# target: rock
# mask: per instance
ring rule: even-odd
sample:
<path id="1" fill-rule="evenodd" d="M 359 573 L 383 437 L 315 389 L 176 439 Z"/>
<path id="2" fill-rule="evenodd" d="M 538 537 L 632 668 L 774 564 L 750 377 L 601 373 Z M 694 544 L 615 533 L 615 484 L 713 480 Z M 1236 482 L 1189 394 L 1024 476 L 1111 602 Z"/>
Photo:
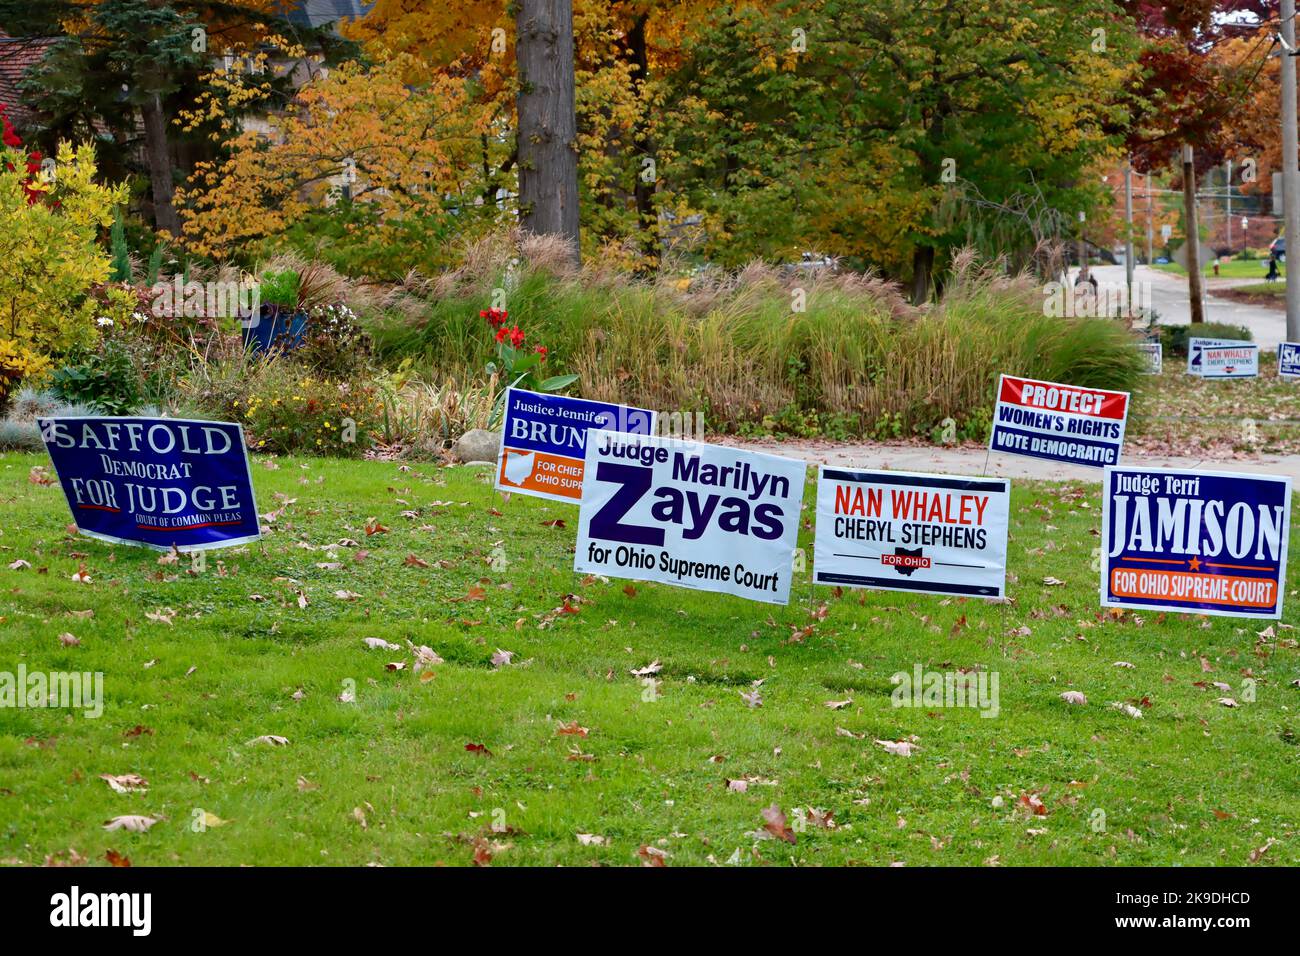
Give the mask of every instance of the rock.
<path id="1" fill-rule="evenodd" d="M 493 463 L 497 461 L 500 443 L 500 433 L 480 429 L 471 429 L 463 434 L 454 445 L 453 452 L 457 460 L 463 463 L 474 462 L 486 462 Z"/>

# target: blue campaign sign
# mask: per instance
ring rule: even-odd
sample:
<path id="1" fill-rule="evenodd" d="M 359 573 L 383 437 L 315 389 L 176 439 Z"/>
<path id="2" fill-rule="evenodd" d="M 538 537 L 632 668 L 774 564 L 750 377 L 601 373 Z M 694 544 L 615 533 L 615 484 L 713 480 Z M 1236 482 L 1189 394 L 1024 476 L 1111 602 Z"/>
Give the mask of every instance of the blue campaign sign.
<path id="1" fill-rule="evenodd" d="M 506 393 L 500 453 L 495 485 L 497 490 L 577 503 L 581 500 L 587 432 L 601 429 L 631 434 L 654 435 L 657 415 L 653 410 L 511 388 Z"/>
<path id="2" fill-rule="evenodd" d="M 78 528 L 86 536 L 109 542 L 144 546 L 164 550 L 204 550 L 249 542 L 260 537 L 259 522 L 242 428 L 237 424 L 210 421 L 129 417 L 67 417 L 38 420 L 41 433 Z"/>
<path id="3" fill-rule="evenodd" d="M 1278 367 L 1277 372 L 1280 377 L 1300 378 L 1300 343 L 1282 342 L 1278 347 Z"/>
<path id="4" fill-rule="evenodd" d="M 1263 618 L 1281 617 L 1289 530 L 1291 483 L 1286 477 L 1174 469 L 1106 467 L 1103 494 L 1101 606 Z"/>

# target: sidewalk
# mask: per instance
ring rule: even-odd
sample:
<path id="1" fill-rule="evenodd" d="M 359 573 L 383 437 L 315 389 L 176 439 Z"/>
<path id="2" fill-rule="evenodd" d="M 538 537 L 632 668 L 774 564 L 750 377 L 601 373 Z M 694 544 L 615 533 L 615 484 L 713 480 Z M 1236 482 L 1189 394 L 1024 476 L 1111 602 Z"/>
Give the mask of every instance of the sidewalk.
<path id="1" fill-rule="evenodd" d="M 867 443 L 845 443 L 822 440 L 747 440 L 726 436 L 709 436 L 708 441 L 739 448 L 805 460 L 809 463 L 866 469 L 884 469 L 974 476 L 985 475 L 1016 479 L 1101 482 L 1101 469 L 1004 454 L 988 455 L 983 448 L 946 448 L 914 445 Z M 1300 483 L 1300 455 L 1271 456 L 1237 459 L 1200 459 L 1187 457 L 1126 455 L 1120 459 L 1124 465 L 1266 474 L 1291 477 Z"/>

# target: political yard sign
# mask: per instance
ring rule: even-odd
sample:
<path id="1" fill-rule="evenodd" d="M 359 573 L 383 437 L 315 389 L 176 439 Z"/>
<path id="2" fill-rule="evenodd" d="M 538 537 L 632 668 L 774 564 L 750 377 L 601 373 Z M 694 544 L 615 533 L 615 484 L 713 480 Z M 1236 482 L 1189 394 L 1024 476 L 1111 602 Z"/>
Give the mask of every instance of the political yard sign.
<path id="1" fill-rule="evenodd" d="M 1163 373 L 1163 353 L 1162 342 L 1139 342 L 1137 347 L 1147 363 L 1143 374 L 1159 375 Z"/>
<path id="2" fill-rule="evenodd" d="M 1228 378 L 1257 377 L 1259 369 L 1259 347 L 1252 342 L 1191 338 L 1188 343 L 1188 373 L 1206 378 Z"/>
<path id="3" fill-rule="evenodd" d="M 989 450 L 1101 468 L 1118 463 L 1123 442 L 1129 403 L 1129 393 L 1072 386 L 1002 375 L 999 381 Z"/>
<path id="4" fill-rule="evenodd" d="M 757 601 L 788 604 L 805 475 L 803 461 L 670 438 L 592 431 L 588 436 L 574 569 L 578 572 L 662 582 L 693 589 L 727 593 Z"/>
<path id="5" fill-rule="evenodd" d="M 1104 479 L 1100 594 L 1102 606 L 1276 619 L 1281 616 L 1289 530 L 1291 484 L 1289 478 L 1193 470 L 1117 467 L 1106 469 Z"/>
<path id="6" fill-rule="evenodd" d="M 1277 373 L 1280 377 L 1289 378 L 1300 378 L 1300 343 L 1283 342 L 1279 344 Z"/>
<path id="7" fill-rule="evenodd" d="M 506 392 L 501 443 L 495 485 L 496 490 L 577 503 L 582 496 L 587 431 L 602 429 L 649 436 L 655 432 L 656 413 L 651 410 L 510 388 Z"/>
<path id="8" fill-rule="evenodd" d="M 819 469 L 814 547 L 814 583 L 952 595 L 999 597 L 1004 595 L 1010 489 L 1007 479 L 984 479 L 901 472 L 857 472 L 823 466 Z"/>
<path id="9" fill-rule="evenodd" d="M 193 420 L 128 417 L 67 417 L 37 420 L 41 433 L 80 533 L 103 541 L 171 550 L 197 551 L 245 543 L 260 538 L 258 517 L 242 430 L 238 424 Z"/>

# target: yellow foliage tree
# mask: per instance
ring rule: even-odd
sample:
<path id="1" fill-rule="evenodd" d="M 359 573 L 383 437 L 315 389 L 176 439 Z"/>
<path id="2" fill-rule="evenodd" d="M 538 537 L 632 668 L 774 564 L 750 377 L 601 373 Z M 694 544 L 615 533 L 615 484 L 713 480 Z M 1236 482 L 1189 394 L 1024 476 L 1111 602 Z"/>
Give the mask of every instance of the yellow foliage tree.
<path id="1" fill-rule="evenodd" d="M 0 345 L 12 356 L 24 348 L 43 353 L 59 352 L 86 339 L 93 330 L 93 306 L 84 296 L 93 284 L 107 281 L 111 261 L 98 242 L 100 231 L 112 222 L 114 209 L 128 198 L 126 185 L 105 186 L 95 182 L 96 164 L 93 146 L 59 144 L 53 175 L 31 179 L 27 171 L 27 156 L 20 150 L 6 149 L 0 171 L 0 333 Z"/>
<path id="2" fill-rule="evenodd" d="M 192 251 L 220 259 L 229 258 L 244 242 L 281 232 L 311 209 L 326 206 L 345 189 L 355 201 L 374 205 L 379 229 L 393 229 L 412 217 L 443 217 L 478 200 L 473 179 L 476 155 L 492 132 L 486 115 L 470 109 L 466 78 L 437 75 L 418 87 L 407 82 L 414 66 L 409 54 L 399 53 L 366 68 L 352 61 L 321 75 L 300 90 L 293 110 L 268 117 L 265 128 L 248 128 L 229 141 L 227 157 L 198 165 L 187 189 L 178 192 L 186 240 Z"/>

